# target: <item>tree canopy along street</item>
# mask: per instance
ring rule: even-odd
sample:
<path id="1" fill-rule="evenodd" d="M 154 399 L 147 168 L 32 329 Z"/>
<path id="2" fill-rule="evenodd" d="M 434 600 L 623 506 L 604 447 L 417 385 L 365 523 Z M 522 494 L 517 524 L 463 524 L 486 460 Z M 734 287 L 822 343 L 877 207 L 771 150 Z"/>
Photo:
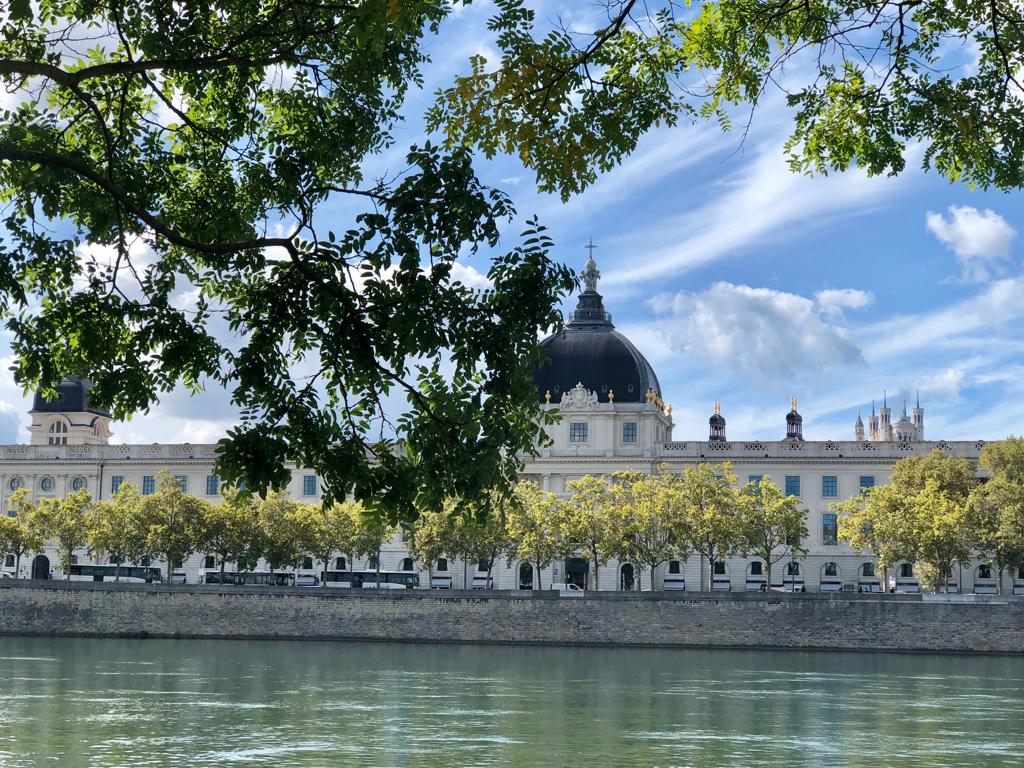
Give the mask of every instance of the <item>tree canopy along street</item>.
<path id="1" fill-rule="evenodd" d="M 925 165 L 966 184 L 1016 189 L 1022 181 L 1022 8 L 1012 1 L 883 3 L 726 0 L 688 4 L 610 1 L 598 29 L 568 28 L 523 0 L 496 0 L 490 28 L 500 59 L 474 58 L 437 93 L 425 125 L 436 139 L 396 148 L 395 127 L 409 116 L 406 98 L 424 85 L 428 42 L 444 42 L 446 21 L 458 8 L 443 0 L 135 0 L 8 0 L 0 10 L 0 205 L 0 306 L 17 357 L 16 378 L 25 387 L 52 387 L 68 372 L 91 378 L 93 400 L 120 419 L 145 409 L 180 383 L 195 391 L 211 382 L 228 390 L 242 417 L 224 442 L 217 470 L 229 481 L 262 491 L 287 483 L 287 461 L 318 471 L 330 498 L 351 495 L 396 522 L 452 499 L 491 499 L 490 489 L 512 487 L 520 455 L 543 437 L 532 373 L 541 359 L 537 331 L 560 324 L 557 304 L 573 284 L 572 272 L 552 262 L 543 222 L 532 222 L 511 246 L 499 242 L 501 227 L 515 215 L 511 199 L 476 176 L 473 154 L 512 153 L 536 173 L 538 187 L 569 197 L 626 157 L 646 131 L 659 124 L 715 118 L 728 128 L 732 106 L 757 104 L 769 89 L 786 88 L 795 119 L 789 150 L 796 171 L 823 172 L 859 165 L 872 173 L 898 173 L 911 144 L 921 144 Z M 494 290 L 475 292 L 452 278 L 457 257 L 493 250 L 487 277 Z M 327 225 L 315 215 L 326 199 L 357 200 L 362 213 Z M 395 151 L 405 159 L 387 178 L 365 178 L 366 159 Z M 957 51 L 971 56 L 970 66 L 946 68 Z"/>

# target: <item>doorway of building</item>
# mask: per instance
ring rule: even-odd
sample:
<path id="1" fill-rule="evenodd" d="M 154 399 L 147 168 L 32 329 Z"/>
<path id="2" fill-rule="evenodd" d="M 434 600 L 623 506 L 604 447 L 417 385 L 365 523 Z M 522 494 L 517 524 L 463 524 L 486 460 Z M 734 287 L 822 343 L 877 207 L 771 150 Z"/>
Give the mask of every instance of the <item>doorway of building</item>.
<path id="1" fill-rule="evenodd" d="M 533 568 L 531 564 L 523 562 L 519 568 L 519 589 L 524 590 L 533 590 Z"/>
<path id="2" fill-rule="evenodd" d="M 45 580 L 49 578 L 50 566 L 50 562 L 47 556 L 43 555 L 38 555 L 32 560 L 31 578 L 36 579 Z"/>
<path id="3" fill-rule="evenodd" d="M 585 559 L 577 557 L 570 557 L 565 562 L 566 583 L 575 585 L 581 589 L 586 589 L 589 572 L 589 563 Z"/>
<path id="4" fill-rule="evenodd" d="M 620 589 L 623 591 L 633 591 L 635 587 L 635 581 L 634 568 L 632 564 L 626 563 L 621 566 L 620 571 Z"/>

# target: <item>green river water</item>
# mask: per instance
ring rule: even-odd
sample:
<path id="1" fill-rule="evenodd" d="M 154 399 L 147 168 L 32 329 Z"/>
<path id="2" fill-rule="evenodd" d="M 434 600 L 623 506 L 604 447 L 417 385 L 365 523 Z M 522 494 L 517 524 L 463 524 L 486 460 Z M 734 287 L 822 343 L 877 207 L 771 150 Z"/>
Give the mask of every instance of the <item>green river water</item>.
<path id="1" fill-rule="evenodd" d="M 409 645 L 337 643 L 0 638 L 0 766 L 512 766 L 981 766 L 1024 766 L 1024 659 L 922 655 Z"/>

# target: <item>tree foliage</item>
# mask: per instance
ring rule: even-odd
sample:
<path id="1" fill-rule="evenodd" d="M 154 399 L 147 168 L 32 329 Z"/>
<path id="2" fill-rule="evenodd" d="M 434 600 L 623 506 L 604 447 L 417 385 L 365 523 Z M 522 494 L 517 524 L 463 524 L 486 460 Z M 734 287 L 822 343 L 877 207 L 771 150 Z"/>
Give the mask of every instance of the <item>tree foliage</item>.
<path id="1" fill-rule="evenodd" d="M 142 501 L 134 485 L 129 483 L 122 483 L 111 498 L 92 505 L 87 522 L 87 545 L 93 557 L 99 559 L 106 557 L 115 564 L 115 580 L 120 580 L 120 566 L 127 562 L 137 562 L 147 554 L 147 532 L 143 526 Z"/>
<path id="2" fill-rule="evenodd" d="M 662 0 L 658 2 L 611 0 L 598 29 L 542 25 L 527 0 L 501 0 L 489 25 L 501 54 L 498 62 L 474 55 L 469 72 L 441 91 L 430 120 L 454 145 L 478 147 L 489 155 L 502 151 L 519 156 L 536 174 L 540 187 L 570 196 L 623 159 L 651 127 L 686 120 L 716 119 L 725 128 L 731 127 L 730 108 L 740 104 L 753 110 L 771 94 L 781 94 L 793 112 L 793 128 L 786 149 L 793 171 L 825 173 L 857 166 L 872 174 L 902 173 L 912 144 L 923 144 L 922 166 L 967 185 L 1016 190 L 1024 184 L 1024 11 L 1016 0 L 881 2 L 857 0 Z"/>
<path id="3" fill-rule="evenodd" d="M 348 5 L 320 0 L 198 0 L 97 3 L 85 0 L 43 0 L 7 5 L 0 40 L 0 80 L 15 102 L 0 113 L 0 200 L 6 210 L 0 242 L 0 316 L 13 334 L 19 383 L 51 388 L 69 371 L 93 380 L 92 398 L 119 419 L 145 409 L 179 382 L 195 392 L 209 383 L 226 388 L 242 416 L 219 452 L 217 474 L 261 492 L 286 486 L 290 462 L 318 471 L 329 499 L 355 496 L 395 522 L 449 496 L 476 498 L 488 487 L 513 484 L 520 456 L 544 436 L 531 376 L 540 359 L 537 330 L 560 323 L 555 304 L 573 284 L 571 273 L 547 259 L 550 242 L 540 225 L 531 225 L 517 245 L 492 259 L 487 274 L 494 291 L 474 292 L 453 277 L 455 258 L 498 246 L 499 225 L 515 214 L 508 197 L 476 178 L 468 150 L 424 144 L 408 148 L 402 170 L 384 180 L 364 178 L 368 158 L 397 150 L 392 135 L 408 90 L 421 84 L 425 40 L 452 10 L 447 0 L 376 0 Z M 353 209 L 352 219 L 328 227 L 317 212 L 330 197 Z"/>
<path id="4" fill-rule="evenodd" d="M 90 511 L 93 504 L 91 497 L 86 489 L 69 492 L 64 498 L 45 498 L 40 501 L 34 516 L 38 530 L 57 543 L 58 551 L 59 568 L 65 573 L 65 579 L 70 579 L 70 570 L 75 550 L 86 546 L 88 540 Z"/>
<path id="5" fill-rule="evenodd" d="M 767 583 L 771 587 L 773 565 L 786 558 L 795 559 L 805 554 L 807 550 L 803 543 L 808 534 L 806 523 L 806 510 L 801 508 L 797 497 L 785 495 L 767 476 L 756 482 L 749 482 L 740 497 L 739 510 L 745 550 L 764 561 Z"/>
<path id="6" fill-rule="evenodd" d="M 712 588 L 714 563 L 742 550 L 744 539 L 741 518 L 739 514 L 740 498 L 736 488 L 737 478 L 728 462 L 717 467 L 704 462 L 694 466 L 686 467 L 678 482 L 678 501 L 681 516 L 684 521 L 683 535 L 690 549 L 706 558 L 708 565 L 706 588 L 709 592 Z"/>
<path id="7" fill-rule="evenodd" d="M 181 565 L 200 545 L 204 538 L 204 524 L 208 502 L 186 493 L 176 477 L 164 469 L 156 475 L 156 492 L 143 497 L 140 507 L 141 526 L 144 533 L 147 552 L 159 555 L 166 563 L 166 583 L 173 583 L 174 568 Z"/>
<path id="8" fill-rule="evenodd" d="M 0 517 L 0 554 L 11 553 L 15 558 L 15 567 L 14 576 L 17 580 L 20 576 L 20 565 L 22 557 L 26 554 L 42 550 L 45 542 L 44 537 L 40 530 L 36 507 L 30 500 L 28 490 L 20 487 L 7 499 L 7 508 L 13 515 Z"/>

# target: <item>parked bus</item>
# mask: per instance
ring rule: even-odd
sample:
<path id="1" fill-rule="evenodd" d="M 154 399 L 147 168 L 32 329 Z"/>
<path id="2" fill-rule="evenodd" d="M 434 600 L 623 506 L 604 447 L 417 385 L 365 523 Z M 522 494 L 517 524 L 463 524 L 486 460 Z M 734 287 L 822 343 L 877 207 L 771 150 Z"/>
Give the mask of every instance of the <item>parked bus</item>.
<path id="1" fill-rule="evenodd" d="M 295 586 L 295 574 L 290 572 L 243 572 L 225 571 L 222 575 L 219 570 L 208 570 L 204 572 L 202 583 L 207 584 L 218 584 L 236 586 L 265 586 L 284 587 Z"/>
<path id="2" fill-rule="evenodd" d="M 118 566 L 111 565 L 72 564 L 69 571 L 70 580 L 77 581 L 113 582 L 118 579 Z M 156 567 L 128 566 L 121 565 L 119 571 L 119 578 L 121 582 L 138 583 L 163 583 L 160 569 Z"/>
<path id="3" fill-rule="evenodd" d="M 362 588 L 367 589 L 378 588 L 377 573 L 374 569 L 364 571 L 328 571 L 324 574 L 325 586 L 329 588 Z M 414 589 L 419 587 L 420 583 L 419 573 L 406 571 L 380 571 L 380 589 Z"/>

